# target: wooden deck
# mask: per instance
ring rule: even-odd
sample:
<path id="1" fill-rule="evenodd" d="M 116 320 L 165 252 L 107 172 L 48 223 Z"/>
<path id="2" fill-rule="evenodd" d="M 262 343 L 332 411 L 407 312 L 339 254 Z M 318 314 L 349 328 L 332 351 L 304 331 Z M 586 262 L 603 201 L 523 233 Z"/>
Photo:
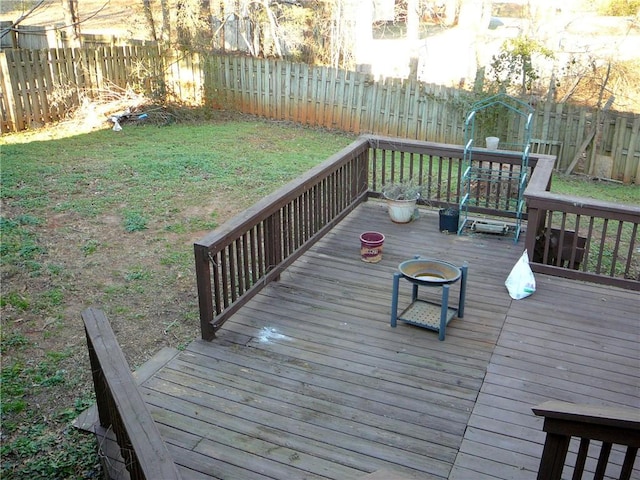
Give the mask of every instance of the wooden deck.
<path id="1" fill-rule="evenodd" d="M 540 417 L 535 417 L 530 408 L 546 400 L 640 407 L 640 353 L 637 293 L 537 274 L 537 292 L 525 300 L 511 301 L 503 282 L 524 248 L 509 238 L 486 236 L 459 236 L 439 233 L 437 214 L 425 211 L 418 220 L 405 226 L 390 223 L 384 204 L 372 200 L 356 210 L 224 325 L 213 342 L 194 341 L 182 352 L 164 351 L 140 371 L 141 391 L 184 478 L 261 479 L 356 479 L 380 471 L 376 478 L 463 479 L 534 479 L 544 440 Z M 395 330 L 389 326 L 392 277 L 400 262 L 417 254 L 470 266 L 464 318 L 451 321 L 445 341 L 439 342 L 437 333 L 400 322 Z M 375 265 L 360 261 L 359 234 L 368 229 L 386 234 L 382 261 Z M 400 280 L 400 309 L 410 304 L 410 283 Z M 440 288 L 420 289 L 420 297 L 438 299 Z M 452 286 L 451 301 L 456 305 L 459 285 Z"/>

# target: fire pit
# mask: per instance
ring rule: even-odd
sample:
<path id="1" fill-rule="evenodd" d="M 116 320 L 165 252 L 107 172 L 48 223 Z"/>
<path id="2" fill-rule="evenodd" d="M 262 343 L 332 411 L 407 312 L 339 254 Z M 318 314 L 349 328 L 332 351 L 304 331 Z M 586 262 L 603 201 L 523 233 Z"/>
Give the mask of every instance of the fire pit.
<path id="1" fill-rule="evenodd" d="M 413 259 L 402 262 L 399 266 L 399 270 L 407 280 L 421 284 L 428 285 L 437 285 L 450 284 L 456 282 L 460 277 L 462 273 L 460 268 L 450 263 L 438 260 L 424 259 Z"/>
<path id="2" fill-rule="evenodd" d="M 456 316 L 462 319 L 464 312 L 464 305 L 466 289 L 467 267 L 466 262 L 461 268 L 444 261 L 417 257 L 411 260 L 406 260 L 399 265 L 398 272 L 394 273 L 391 314 L 391 327 L 396 327 L 397 320 L 439 332 L 439 340 L 444 340 L 446 325 Z M 398 307 L 399 281 L 402 277 L 413 284 L 411 304 L 398 316 Z M 419 286 L 436 287 L 442 287 L 441 303 L 437 303 L 417 298 Z M 457 308 L 449 307 L 449 293 L 450 285 L 456 282 L 461 279 L 459 300 Z"/>

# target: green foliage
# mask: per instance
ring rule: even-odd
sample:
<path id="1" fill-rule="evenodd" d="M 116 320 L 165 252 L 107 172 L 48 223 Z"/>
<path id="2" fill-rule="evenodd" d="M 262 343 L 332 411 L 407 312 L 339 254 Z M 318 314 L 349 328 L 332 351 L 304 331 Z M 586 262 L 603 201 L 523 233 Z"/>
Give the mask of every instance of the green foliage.
<path id="1" fill-rule="evenodd" d="M 30 360 L 26 362 L 17 360 L 7 365 L 3 363 L 1 374 L 2 400 L 2 411 L 3 423 L 5 414 L 22 412 L 28 406 L 25 398 L 28 394 L 32 395 L 38 387 L 48 387 L 61 384 L 65 382 L 67 372 L 59 367 L 60 362 L 68 355 L 56 355 L 51 351 L 45 358 L 37 362 Z"/>
<path id="2" fill-rule="evenodd" d="M 62 305 L 64 299 L 64 295 L 62 289 L 58 287 L 54 287 L 43 292 L 41 296 L 44 307 L 45 308 Z"/>
<path id="3" fill-rule="evenodd" d="M 20 311 L 24 311 L 28 309 L 30 305 L 28 298 L 21 294 L 12 291 L 2 295 L 0 298 L 0 306 L 3 307 L 9 305 Z"/>
<path id="4" fill-rule="evenodd" d="M 147 229 L 147 219 L 138 211 L 132 210 L 128 210 L 123 213 L 123 222 L 124 230 L 129 233 L 141 231 Z"/>
<path id="5" fill-rule="evenodd" d="M 81 249 L 84 255 L 88 256 L 94 253 L 98 250 L 100 243 L 96 240 L 91 239 L 87 241 L 82 245 Z"/>
<path id="6" fill-rule="evenodd" d="M 20 332 L 12 332 L 7 335 L 6 336 L 3 331 L 1 338 L 0 345 L 0 353 L 5 354 L 11 350 L 18 349 L 18 350 L 31 344 L 30 340 Z"/>
<path id="7" fill-rule="evenodd" d="M 28 272 L 32 276 L 38 276 L 42 267 L 41 258 L 46 252 L 45 248 L 39 245 L 37 236 L 35 232 L 41 222 L 37 217 L 31 214 L 21 214 L 14 218 L 0 217 L 0 231 L 2 240 L 0 243 L 0 257 L 2 266 Z"/>
<path id="8" fill-rule="evenodd" d="M 383 193 L 386 198 L 393 200 L 414 200 L 420 198 L 422 191 L 422 186 L 412 180 L 406 180 L 408 181 L 403 181 L 385 184 L 382 188 Z"/>
<path id="9" fill-rule="evenodd" d="M 135 281 L 146 280 L 151 277 L 151 273 L 142 266 L 137 266 L 126 272 L 125 276 L 125 280 L 129 282 Z"/>
<path id="10" fill-rule="evenodd" d="M 602 181 L 586 180 L 582 177 L 566 175 L 554 173 L 552 184 L 552 192 L 596 199 L 618 203 L 636 205 L 640 205 L 640 188 L 636 185 L 631 184 L 627 185 Z"/>
<path id="11" fill-rule="evenodd" d="M 49 430 L 44 423 L 19 427 L 20 434 L 14 440 L 3 445 L 1 450 L 3 459 L 2 470 L 2 480 L 19 480 L 27 478 L 31 480 L 43 480 L 81 478 L 87 479 L 94 478 L 99 478 L 100 467 L 96 455 L 96 445 L 92 436 L 86 435 L 73 428 L 66 428 L 59 432 Z"/>
<path id="12" fill-rule="evenodd" d="M 616 16 L 632 16 L 640 14 L 640 0 L 604 0 L 599 6 L 598 11 L 601 15 Z"/>
<path id="13" fill-rule="evenodd" d="M 518 37 L 506 40 L 502 46 L 500 53 L 493 56 L 490 64 L 494 82 L 495 82 L 499 90 L 507 92 L 514 86 L 519 86 L 519 93 L 523 95 L 531 91 L 535 81 L 539 78 L 539 74 L 534 65 L 534 61 L 538 58 L 543 58 L 550 59 L 554 58 L 553 52 L 537 40 L 522 35 Z"/>
<path id="14" fill-rule="evenodd" d="M 19 332 L 2 337 L 2 355 L 11 354 L 10 360 L 3 361 L 1 374 L 3 442 L 1 447 L 2 463 L 2 479 L 40 479 L 97 478 L 100 469 L 95 453 L 95 444 L 91 436 L 84 436 L 78 431 L 69 427 L 68 423 L 90 404 L 90 397 L 85 396 L 76 399 L 72 407 L 66 407 L 57 412 L 46 412 L 40 407 L 38 397 L 59 396 L 60 390 L 73 388 L 74 384 L 64 364 L 71 359 L 72 350 L 50 351 L 38 359 L 30 358 L 24 351 L 32 344 Z"/>

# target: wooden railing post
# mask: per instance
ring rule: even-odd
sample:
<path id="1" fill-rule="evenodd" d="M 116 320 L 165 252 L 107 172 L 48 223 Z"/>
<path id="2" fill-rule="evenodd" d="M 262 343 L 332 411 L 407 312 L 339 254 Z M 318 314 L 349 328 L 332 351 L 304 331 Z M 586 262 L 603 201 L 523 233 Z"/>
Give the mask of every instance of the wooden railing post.
<path id="1" fill-rule="evenodd" d="M 124 355 L 118 344 L 114 333 L 104 313 L 99 309 L 89 308 L 82 312 L 89 351 L 100 425 L 106 431 L 111 430 L 115 433 L 120 452 L 132 480 L 158 479 L 169 480 L 179 480 L 181 477 L 173 460 L 141 395 Z"/>
<path id="2" fill-rule="evenodd" d="M 534 260 L 534 255 L 539 227 L 541 223 L 544 219 L 540 218 L 541 211 L 537 208 L 528 207 L 528 217 L 526 234 L 525 241 L 525 247 L 530 261 Z"/>
<path id="3" fill-rule="evenodd" d="M 590 441 L 594 440 L 602 443 L 594 478 L 602 478 L 609 462 L 609 455 L 613 444 L 626 447 L 625 457 L 618 478 L 622 480 L 630 480 L 640 443 L 640 410 L 631 408 L 598 406 L 594 405 L 579 405 L 556 401 L 548 401 L 532 409 L 534 413 L 545 418 L 543 429 L 547 434 L 538 472 L 537 480 L 561 480 L 571 437 L 581 438 L 579 451 L 573 466 L 574 474 L 573 478 L 581 478 L 586 462 Z"/>
<path id="4" fill-rule="evenodd" d="M 213 297 L 211 277 L 211 268 L 208 247 L 195 243 L 194 247 L 195 267 L 199 306 L 201 333 L 202 339 L 207 340 L 212 340 L 215 336 L 215 330 L 212 324 L 214 315 L 213 308 Z"/>

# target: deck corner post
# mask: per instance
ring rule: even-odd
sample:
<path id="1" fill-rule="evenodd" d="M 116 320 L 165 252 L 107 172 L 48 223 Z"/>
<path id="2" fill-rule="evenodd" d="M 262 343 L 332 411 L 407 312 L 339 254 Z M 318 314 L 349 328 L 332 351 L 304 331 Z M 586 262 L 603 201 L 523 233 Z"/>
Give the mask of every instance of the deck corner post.
<path id="1" fill-rule="evenodd" d="M 547 437 L 545 442 L 538 473 L 537 480 L 560 480 L 561 478 L 570 441 L 570 436 L 547 432 Z M 546 424 L 547 419 L 544 420 Z"/>
<path id="2" fill-rule="evenodd" d="M 210 260 L 207 247 L 196 243 L 194 246 L 195 268 L 197 286 L 199 309 L 201 332 L 201 339 L 209 341 L 215 338 L 215 330 L 213 324 L 214 311 L 213 310 L 213 301 Z"/>
<path id="3" fill-rule="evenodd" d="M 534 261 L 534 254 L 535 250 L 537 233 L 541 227 L 541 224 L 544 220 L 544 216 L 541 217 L 541 211 L 536 207 L 529 207 L 528 210 L 527 226 L 525 240 L 525 248 L 528 254 L 528 257 L 530 262 Z"/>

